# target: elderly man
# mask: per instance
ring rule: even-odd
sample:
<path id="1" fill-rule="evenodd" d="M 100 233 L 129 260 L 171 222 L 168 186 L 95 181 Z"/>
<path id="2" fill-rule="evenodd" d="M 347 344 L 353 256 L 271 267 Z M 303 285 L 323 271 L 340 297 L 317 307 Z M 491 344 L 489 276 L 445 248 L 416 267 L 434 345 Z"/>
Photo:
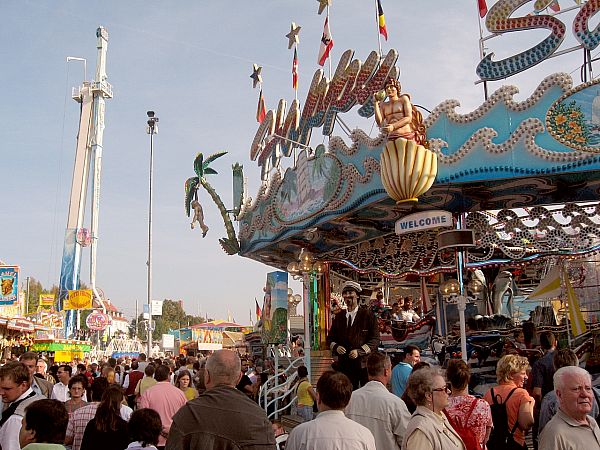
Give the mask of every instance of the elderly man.
<path id="1" fill-rule="evenodd" d="M 380 342 L 380 336 L 377 321 L 373 313 L 366 308 L 358 306 L 358 296 L 363 291 L 359 283 L 352 281 L 346 281 L 342 288 L 342 295 L 347 307 L 347 312 L 337 314 L 333 320 L 331 328 L 327 337 L 327 341 L 334 355 L 338 357 L 339 370 L 350 378 L 354 389 L 364 386 L 368 381 L 366 365 L 366 359 L 369 354 L 377 349 Z"/>
<path id="2" fill-rule="evenodd" d="M 37 394 L 45 396 L 46 398 L 50 398 L 53 390 L 53 383 L 50 382 L 38 377 L 34 377 L 38 360 L 38 354 L 33 352 L 27 352 L 20 355 L 19 361 L 23 363 L 27 368 L 30 374 L 30 385 L 34 392 Z"/>
<path id="3" fill-rule="evenodd" d="M 53 376 L 51 374 L 47 373 L 47 367 L 48 369 L 47 363 L 44 359 L 40 358 L 37 361 L 34 376 L 44 379 L 49 382 L 53 384 L 54 384 L 55 380 Z"/>
<path id="4" fill-rule="evenodd" d="M 205 378 L 206 391 L 183 406 L 173 418 L 165 450 L 187 450 L 214 449 L 230 450 L 242 448 L 250 450 L 275 450 L 275 437 L 264 410 L 235 387 L 241 378 L 241 365 L 239 356 L 234 352 L 227 350 L 219 350 L 207 359 L 205 370 Z"/>
<path id="5" fill-rule="evenodd" d="M 346 417 L 344 411 L 349 402 L 352 395 L 352 385 L 348 377 L 341 372 L 327 371 L 322 374 L 317 383 L 317 402 L 319 413 L 315 419 L 301 424 L 295 427 L 290 434 L 286 444 L 286 450 L 340 450 L 349 449 L 376 450 L 375 440 L 371 431 L 362 425 Z M 380 447 L 386 450 L 390 447 Z"/>
<path id="6" fill-rule="evenodd" d="M 3 450 L 20 450 L 19 436 L 22 420 L 25 414 L 25 408 L 30 404 L 38 400 L 47 398 L 35 393 L 31 387 L 31 371 L 22 362 L 12 361 L 0 367 L 0 395 L 4 404 L 4 408 L 0 422 L 0 448 Z"/>
<path id="7" fill-rule="evenodd" d="M 376 447 L 380 449 L 400 449 L 402 444 L 407 424 L 411 416 L 404 401 L 388 391 L 387 386 L 391 378 L 392 368 L 390 358 L 385 354 L 378 351 L 369 355 L 367 361 L 367 366 L 369 381 L 365 386 L 353 392 L 350 401 L 345 410 L 346 416 L 354 421 L 363 425 L 371 431 L 375 439 Z"/>
<path id="8" fill-rule="evenodd" d="M 546 450 L 596 450 L 600 449 L 600 429 L 594 419 L 588 416 L 592 408 L 593 394 L 590 374 L 585 370 L 577 366 L 560 367 L 553 376 L 555 392 L 559 400 L 559 409 L 556 414 L 544 428 L 540 435 L 539 448 Z"/>

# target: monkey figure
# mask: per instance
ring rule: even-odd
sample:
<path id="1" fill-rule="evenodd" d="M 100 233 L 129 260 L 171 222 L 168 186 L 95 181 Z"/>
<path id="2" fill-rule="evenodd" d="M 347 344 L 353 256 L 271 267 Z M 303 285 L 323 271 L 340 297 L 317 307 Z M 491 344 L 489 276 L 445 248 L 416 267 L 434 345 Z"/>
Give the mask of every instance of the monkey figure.
<path id="1" fill-rule="evenodd" d="M 197 200 L 193 200 L 191 204 L 194 211 L 194 215 L 191 224 L 191 229 L 195 229 L 195 222 L 198 222 L 203 232 L 202 237 L 205 237 L 209 229 L 204 222 L 204 218 L 202 206 L 200 204 Z"/>

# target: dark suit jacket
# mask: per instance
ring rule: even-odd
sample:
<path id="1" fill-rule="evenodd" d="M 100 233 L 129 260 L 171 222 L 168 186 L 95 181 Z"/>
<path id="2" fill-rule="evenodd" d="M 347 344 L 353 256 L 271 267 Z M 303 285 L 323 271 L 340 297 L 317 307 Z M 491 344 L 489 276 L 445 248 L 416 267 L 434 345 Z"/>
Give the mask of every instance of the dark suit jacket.
<path id="1" fill-rule="evenodd" d="M 341 345 L 346 349 L 347 353 L 339 356 L 340 361 L 347 358 L 350 351 L 354 349 L 358 350 L 359 359 L 363 359 L 370 353 L 377 350 L 380 340 L 379 330 L 377 320 L 372 312 L 367 307 L 359 307 L 355 318 L 351 326 L 348 328 L 347 313 L 343 312 L 338 313 L 335 317 L 328 335 L 327 341 L 334 355 L 337 355 L 337 347 Z"/>

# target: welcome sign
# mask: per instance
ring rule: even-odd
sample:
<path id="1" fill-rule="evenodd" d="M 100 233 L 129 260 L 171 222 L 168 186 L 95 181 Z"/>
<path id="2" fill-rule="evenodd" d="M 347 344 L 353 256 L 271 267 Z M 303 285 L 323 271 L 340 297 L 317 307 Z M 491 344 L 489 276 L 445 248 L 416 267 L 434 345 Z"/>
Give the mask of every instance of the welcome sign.
<path id="1" fill-rule="evenodd" d="M 426 229 L 452 227 L 453 223 L 452 216 L 450 212 L 439 210 L 429 211 L 421 212 L 409 215 L 397 221 L 395 225 L 395 232 L 399 235 L 426 230 Z"/>

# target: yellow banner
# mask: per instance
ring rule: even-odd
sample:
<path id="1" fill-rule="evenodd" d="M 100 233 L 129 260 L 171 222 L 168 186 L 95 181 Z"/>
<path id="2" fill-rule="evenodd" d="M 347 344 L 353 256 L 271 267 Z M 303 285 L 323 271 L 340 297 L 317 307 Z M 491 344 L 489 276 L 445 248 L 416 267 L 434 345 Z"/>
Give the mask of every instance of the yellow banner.
<path id="1" fill-rule="evenodd" d="M 586 332 L 587 330 L 586 324 L 579 306 L 579 301 L 570 282 L 567 271 L 563 269 L 564 282 L 566 286 L 567 299 L 568 303 L 568 313 L 572 333 L 575 337 Z"/>
<path id="2" fill-rule="evenodd" d="M 39 297 L 39 306 L 53 306 L 54 304 L 55 298 L 54 294 L 40 294 Z"/>
<path id="3" fill-rule="evenodd" d="M 65 300 L 64 307 L 65 310 L 85 309 L 92 309 L 92 290 L 69 290 L 68 293 L 68 298 Z"/>

